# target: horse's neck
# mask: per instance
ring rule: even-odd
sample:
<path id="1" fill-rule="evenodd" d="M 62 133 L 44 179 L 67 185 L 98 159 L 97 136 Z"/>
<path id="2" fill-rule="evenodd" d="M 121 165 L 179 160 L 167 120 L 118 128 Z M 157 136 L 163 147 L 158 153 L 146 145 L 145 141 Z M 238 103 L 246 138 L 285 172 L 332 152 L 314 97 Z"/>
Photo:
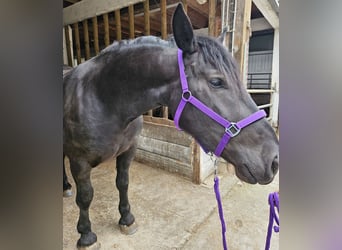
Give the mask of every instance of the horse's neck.
<path id="1" fill-rule="evenodd" d="M 116 93 L 115 96 L 124 95 L 125 93 L 125 100 L 119 98 L 117 105 L 122 105 L 121 101 L 126 101 L 126 111 L 130 112 L 130 116 L 138 116 L 160 105 L 169 105 L 170 97 L 174 91 L 175 86 L 179 87 L 179 74 L 177 60 L 177 50 L 172 48 L 147 46 L 143 48 L 137 48 L 133 51 L 127 50 L 126 56 L 124 53 L 117 56 L 113 56 L 113 61 L 109 63 L 113 65 L 114 84 L 106 84 L 108 88 L 113 88 L 108 92 Z M 120 95 L 117 91 L 122 92 Z"/>

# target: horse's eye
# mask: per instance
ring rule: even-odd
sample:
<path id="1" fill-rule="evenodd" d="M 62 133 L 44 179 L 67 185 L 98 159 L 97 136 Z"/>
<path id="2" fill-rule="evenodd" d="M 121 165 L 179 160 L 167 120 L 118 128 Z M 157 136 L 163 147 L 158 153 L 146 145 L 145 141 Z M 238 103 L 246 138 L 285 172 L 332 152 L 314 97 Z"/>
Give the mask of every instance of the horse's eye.
<path id="1" fill-rule="evenodd" d="M 223 87 L 223 81 L 221 79 L 217 78 L 214 78 L 209 81 L 209 83 L 210 83 L 212 87 L 217 88 L 219 88 Z"/>

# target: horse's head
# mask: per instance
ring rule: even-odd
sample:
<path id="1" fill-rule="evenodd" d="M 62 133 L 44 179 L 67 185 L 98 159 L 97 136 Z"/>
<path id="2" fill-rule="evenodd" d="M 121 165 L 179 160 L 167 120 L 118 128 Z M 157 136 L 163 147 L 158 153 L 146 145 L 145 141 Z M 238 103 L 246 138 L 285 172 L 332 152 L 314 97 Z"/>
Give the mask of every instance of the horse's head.
<path id="1" fill-rule="evenodd" d="M 218 40 L 205 37 L 194 36 L 191 24 L 181 5 L 178 5 L 173 18 L 173 28 L 174 38 L 178 47 L 183 51 L 183 58 L 189 89 L 194 97 L 198 99 L 208 107 L 228 121 L 237 122 L 249 116 L 258 110 L 256 105 L 240 81 L 237 67 L 228 51 Z M 263 118 L 242 129 L 239 134 L 231 139 L 222 152 L 221 157 L 235 166 L 236 175 L 242 180 L 253 184 L 257 183 L 266 184 L 271 182 L 278 170 L 279 148 L 278 141 L 273 129 L 265 118 Z M 222 137 L 225 132 L 225 128 L 192 105 L 187 103 L 180 118 L 179 125 L 184 130 L 193 135 L 203 148 L 209 151 L 214 152 Z M 181 96 L 171 96 L 171 110 L 175 113 Z"/>

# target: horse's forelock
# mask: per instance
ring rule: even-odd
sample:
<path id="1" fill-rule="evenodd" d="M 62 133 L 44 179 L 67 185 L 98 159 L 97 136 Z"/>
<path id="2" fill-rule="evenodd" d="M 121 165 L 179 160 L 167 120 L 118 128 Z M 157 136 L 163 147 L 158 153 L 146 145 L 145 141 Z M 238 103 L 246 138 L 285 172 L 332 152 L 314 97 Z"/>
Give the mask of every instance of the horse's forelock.
<path id="1" fill-rule="evenodd" d="M 226 49 L 216 41 L 210 37 L 198 36 L 197 38 L 198 48 L 202 55 L 205 61 L 221 71 L 221 72 L 226 73 L 229 78 L 234 81 L 239 81 L 239 75 L 237 66 L 232 57 Z"/>

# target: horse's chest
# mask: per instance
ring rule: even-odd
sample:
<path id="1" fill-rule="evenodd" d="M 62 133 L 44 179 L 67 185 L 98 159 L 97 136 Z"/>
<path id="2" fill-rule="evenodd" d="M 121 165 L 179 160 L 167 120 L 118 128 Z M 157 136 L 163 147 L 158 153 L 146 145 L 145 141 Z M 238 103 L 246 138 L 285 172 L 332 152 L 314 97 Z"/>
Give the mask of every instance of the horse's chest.
<path id="1" fill-rule="evenodd" d="M 142 127 L 142 118 L 140 117 L 131 122 L 125 129 L 121 130 L 113 130 L 113 132 L 108 134 L 109 135 L 105 138 L 102 139 L 106 141 L 103 154 L 105 158 L 109 156 L 111 157 L 115 157 L 121 154 L 131 148 L 136 142 L 137 138 L 141 131 Z"/>

